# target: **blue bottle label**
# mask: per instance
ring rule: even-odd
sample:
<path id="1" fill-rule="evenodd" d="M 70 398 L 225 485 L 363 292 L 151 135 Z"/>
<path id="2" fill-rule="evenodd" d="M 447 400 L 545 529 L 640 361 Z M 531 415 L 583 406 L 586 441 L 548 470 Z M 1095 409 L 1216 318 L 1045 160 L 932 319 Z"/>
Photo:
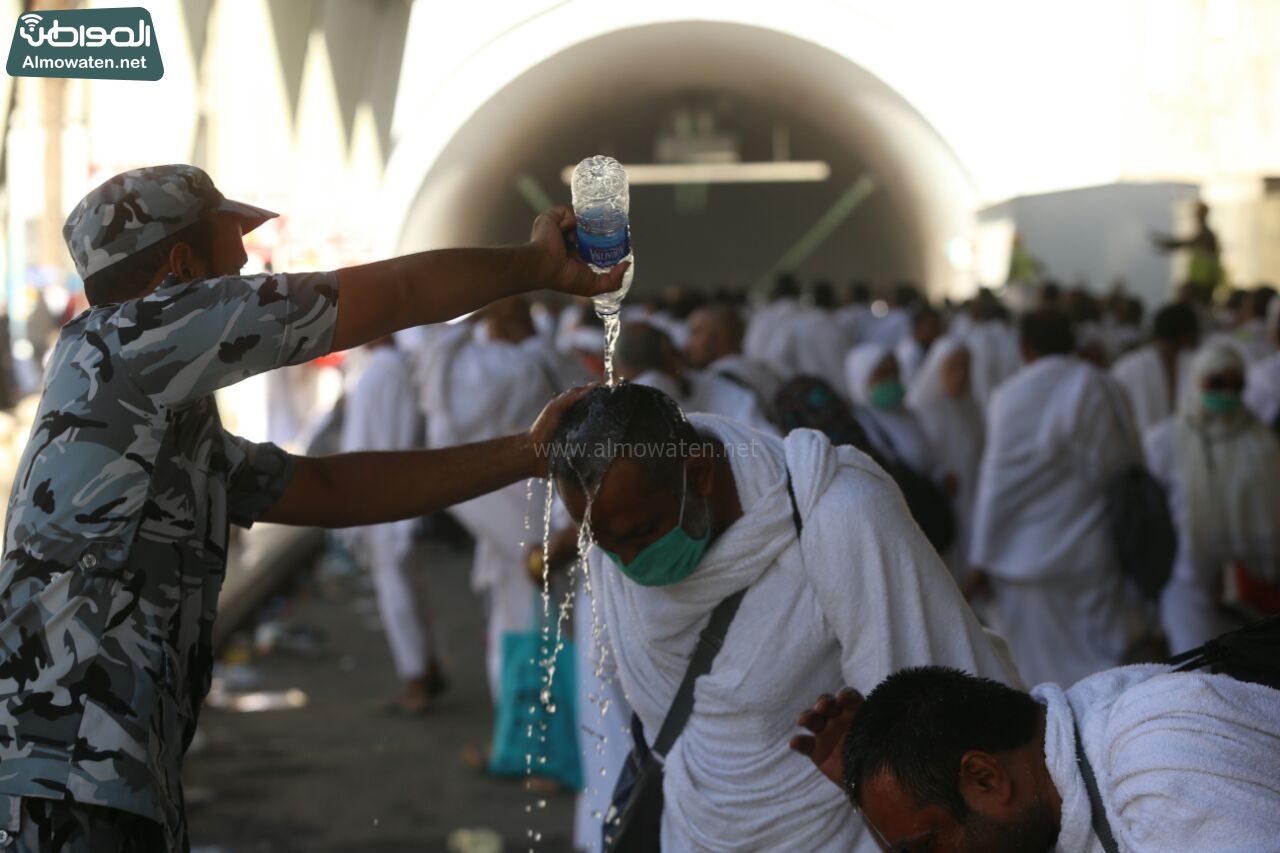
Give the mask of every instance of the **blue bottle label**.
<path id="1" fill-rule="evenodd" d="M 611 233 L 594 235 L 586 232 L 579 226 L 576 230 L 579 254 L 586 263 L 599 268 L 611 268 L 629 255 L 631 251 L 629 236 L 629 227 L 621 228 Z"/>

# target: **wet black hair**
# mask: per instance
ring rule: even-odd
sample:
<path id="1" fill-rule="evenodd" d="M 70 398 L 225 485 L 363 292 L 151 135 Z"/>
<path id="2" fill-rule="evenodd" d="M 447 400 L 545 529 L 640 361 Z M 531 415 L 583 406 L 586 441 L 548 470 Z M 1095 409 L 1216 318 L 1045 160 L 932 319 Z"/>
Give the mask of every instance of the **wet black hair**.
<path id="1" fill-rule="evenodd" d="M 640 462 L 656 483 L 678 493 L 684 462 L 696 452 L 710 454 L 717 445 L 699 436 L 675 401 L 659 390 L 643 385 L 623 383 L 615 386 L 600 386 L 589 391 L 565 413 L 553 437 L 549 460 L 551 475 L 559 480 L 576 483 L 588 493 L 596 488 L 615 459 L 624 456 Z"/>
<path id="2" fill-rule="evenodd" d="M 885 772 L 921 806 L 941 806 L 958 820 L 964 820 L 969 810 L 959 789 L 960 762 L 969 750 L 997 754 L 1028 745 L 1038 732 L 1042 708 L 1030 695 L 997 682 L 947 667 L 929 666 L 904 669 L 888 677 L 871 692 L 857 714 L 843 744 L 844 790 L 854 804 L 861 807 L 861 793 L 867 781 Z"/>

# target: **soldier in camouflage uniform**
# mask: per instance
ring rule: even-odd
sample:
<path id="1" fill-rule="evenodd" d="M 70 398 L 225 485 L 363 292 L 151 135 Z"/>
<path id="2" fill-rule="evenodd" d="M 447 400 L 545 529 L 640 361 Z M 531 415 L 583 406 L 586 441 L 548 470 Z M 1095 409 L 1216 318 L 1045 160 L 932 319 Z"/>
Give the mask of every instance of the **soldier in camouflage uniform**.
<path id="1" fill-rule="evenodd" d="M 504 249 L 442 250 L 326 273 L 239 276 L 246 259 L 241 237 L 275 213 L 225 199 L 202 170 L 178 164 L 135 170 L 114 177 L 90 193 L 70 215 L 63 232 L 92 307 L 64 327 L 50 362 L 39 410 L 10 498 L 0 574 L 0 851 L 179 851 L 188 849 L 179 772 L 211 677 L 211 628 L 225 570 L 228 523 L 250 526 L 255 520 L 326 526 L 365 524 L 413 517 L 546 471 L 537 450 L 575 394 L 554 401 L 527 434 L 440 450 L 305 458 L 231 435 L 222 428 L 212 392 L 253 374 L 348 348 L 410 326 L 450 319 L 501 297 L 540 286 L 585 296 L 618 288 L 621 271 L 598 277 L 565 249 L 573 213 L 560 207 L 537 218 L 530 244 Z"/>

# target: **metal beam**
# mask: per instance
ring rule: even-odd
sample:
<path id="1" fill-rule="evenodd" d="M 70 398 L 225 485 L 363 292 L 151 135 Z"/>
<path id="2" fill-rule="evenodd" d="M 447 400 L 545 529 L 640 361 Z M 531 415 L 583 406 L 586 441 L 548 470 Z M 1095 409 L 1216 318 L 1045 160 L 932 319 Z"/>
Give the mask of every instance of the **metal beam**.
<path id="1" fill-rule="evenodd" d="M 530 205 L 536 213 L 540 213 L 556 204 L 531 174 L 524 172 L 516 179 L 516 189 Z"/>
<path id="2" fill-rule="evenodd" d="M 756 280 L 752 288 L 761 292 L 778 274 L 795 270 L 820 247 L 876 188 L 876 181 L 865 172 L 850 188 L 846 190 L 780 258 Z"/>

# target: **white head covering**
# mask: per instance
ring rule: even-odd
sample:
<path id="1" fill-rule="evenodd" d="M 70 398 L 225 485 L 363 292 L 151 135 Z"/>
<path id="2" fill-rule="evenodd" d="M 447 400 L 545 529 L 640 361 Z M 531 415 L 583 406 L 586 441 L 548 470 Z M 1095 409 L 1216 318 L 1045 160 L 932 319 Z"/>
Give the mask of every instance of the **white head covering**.
<path id="1" fill-rule="evenodd" d="M 1280 556 L 1280 444 L 1273 433 L 1243 406 L 1230 416 L 1209 415 L 1201 403 L 1202 384 L 1207 377 L 1226 370 L 1244 371 L 1244 360 L 1233 346 L 1210 343 L 1196 355 L 1191 368 L 1191 378 L 1183 392 L 1177 422 L 1177 454 L 1184 485 L 1189 548 L 1197 561 L 1222 563 L 1242 559 L 1253 575 L 1275 582 L 1280 571 L 1276 558 Z"/>
<path id="2" fill-rule="evenodd" d="M 943 388 L 942 373 L 947 362 L 956 352 L 967 351 L 965 343 L 957 336 L 947 335 L 935 341 L 912 382 L 907 398 L 907 406 L 914 414 L 934 455 L 939 474 L 955 476 L 957 491 L 953 503 L 956 511 L 958 535 L 951 552 L 943 556 L 957 576 L 967 568 L 964 558 L 967 554 L 971 513 L 985 437 L 985 429 L 981 411 L 973 397 L 971 384 L 959 398 L 950 397 Z"/>
<path id="3" fill-rule="evenodd" d="M 967 351 L 965 343 L 957 337 L 946 335 L 936 340 L 930 348 L 908 391 L 907 400 L 908 406 L 914 409 L 942 398 L 948 397 L 942 385 L 942 370 L 949 358 L 955 353 L 963 349 Z M 972 392 L 967 392 L 965 396 L 969 396 Z"/>
<path id="4" fill-rule="evenodd" d="M 892 356 L 891 350 L 881 344 L 869 343 L 856 346 L 846 358 L 846 376 L 851 396 L 855 402 L 854 415 L 867 432 L 868 438 L 877 451 L 886 457 L 906 464 L 922 475 L 932 477 L 936 472 L 932 449 L 915 416 L 905 407 L 900 406 L 890 410 L 875 409 L 870 403 L 870 378 L 886 358 Z"/>
<path id="5" fill-rule="evenodd" d="M 846 356 L 845 367 L 846 380 L 850 395 L 855 404 L 870 405 L 870 390 L 869 381 L 871 376 L 886 358 L 892 354 L 888 348 L 878 343 L 866 343 L 857 346 Z"/>
<path id="6" fill-rule="evenodd" d="M 1244 376 L 1246 369 L 1246 364 L 1238 349 L 1226 343 L 1212 342 L 1202 347 L 1193 358 L 1190 368 L 1190 381 L 1184 383 L 1178 406 L 1180 414 L 1203 419 L 1204 413 L 1202 402 L 1202 385 L 1206 379 L 1218 373 L 1234 370 Z"/>

